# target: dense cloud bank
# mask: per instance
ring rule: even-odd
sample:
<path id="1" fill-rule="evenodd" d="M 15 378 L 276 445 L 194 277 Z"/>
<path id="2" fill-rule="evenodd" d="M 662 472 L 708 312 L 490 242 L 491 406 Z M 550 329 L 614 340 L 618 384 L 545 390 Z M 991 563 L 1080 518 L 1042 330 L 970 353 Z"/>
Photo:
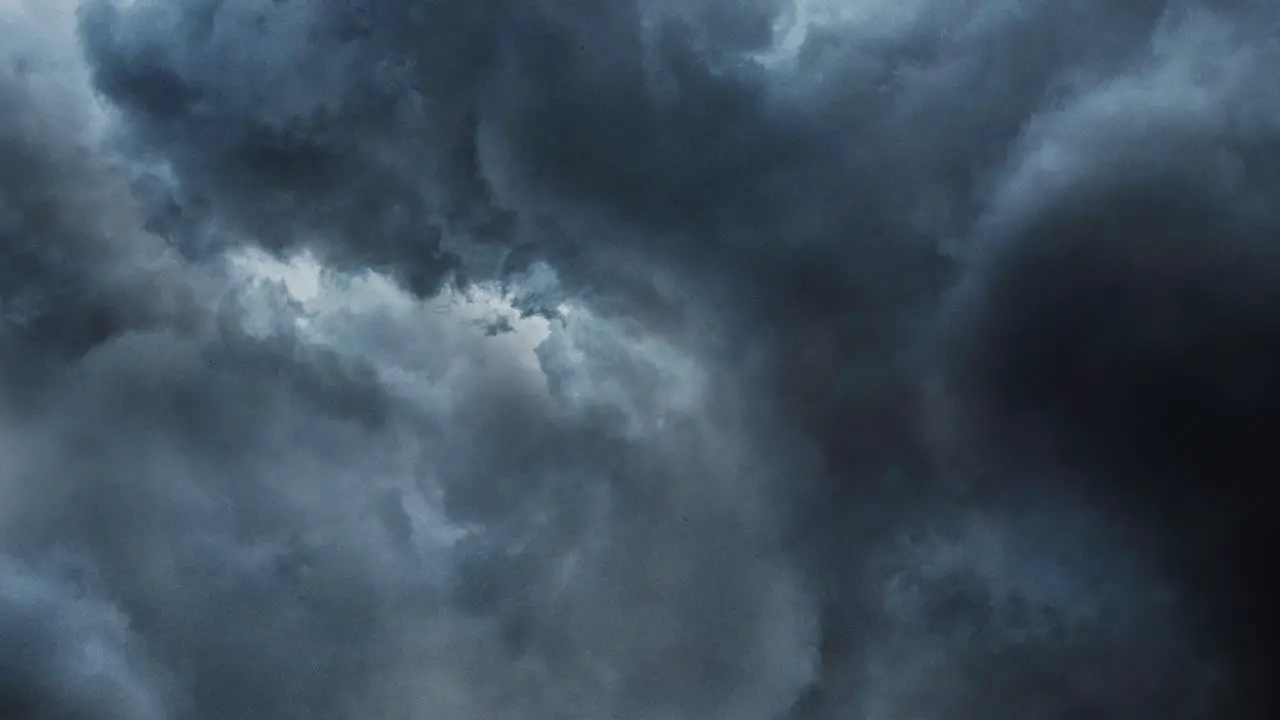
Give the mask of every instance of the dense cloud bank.
<path id="1" fill-rule="evenodd" d="M 1263 1 L 668 0 L 3 0 L 0 24 L 0 715 L 17 720 L 291 718 L 907 719 L 1272 717 L 1276 627 L 1270 561 L 1280 420 L 1280 84 L 1280 10 Z"/>

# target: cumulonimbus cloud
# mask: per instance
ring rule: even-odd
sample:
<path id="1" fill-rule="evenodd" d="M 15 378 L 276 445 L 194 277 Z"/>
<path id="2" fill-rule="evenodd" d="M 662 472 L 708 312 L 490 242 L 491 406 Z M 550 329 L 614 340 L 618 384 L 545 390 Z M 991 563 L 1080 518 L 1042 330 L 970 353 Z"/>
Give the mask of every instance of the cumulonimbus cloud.
<path id="1" fill-rule="evenodd" d="M 0 712 L 16 718 L 705 718 L 1266 717 L 1274 624 L 1266 561 L 1278 421 L 1275 174 L 1277 10 L 1262 2 L 989 2 L 355 0 L 331 3 L 246 0 L 12 0 L 0 6 Z"/>

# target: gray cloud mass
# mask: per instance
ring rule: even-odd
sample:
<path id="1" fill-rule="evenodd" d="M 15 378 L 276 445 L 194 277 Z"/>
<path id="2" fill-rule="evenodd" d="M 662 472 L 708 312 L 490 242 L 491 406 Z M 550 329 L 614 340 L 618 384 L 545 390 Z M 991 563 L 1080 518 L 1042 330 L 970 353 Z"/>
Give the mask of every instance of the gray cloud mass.
<path id="1" fill-rule="evenodd" d="M 497 720 L 919 720 L 1275 717 L 1275 491 L 1280 366 L 1280 7 L 1254 0 L 897 0 L 342 0 L 0 0 L 0 716 L 17 720 L 279 718 Z"/>

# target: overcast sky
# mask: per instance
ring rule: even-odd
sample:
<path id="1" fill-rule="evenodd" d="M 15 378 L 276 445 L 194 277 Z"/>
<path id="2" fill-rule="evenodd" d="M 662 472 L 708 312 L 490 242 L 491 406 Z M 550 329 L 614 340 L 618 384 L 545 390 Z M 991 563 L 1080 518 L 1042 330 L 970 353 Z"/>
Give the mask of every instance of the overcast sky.
<path id="1" fill-rule="evenodd" d="M 0 717 L 16 720 L 1117 720 L 1274 717 L 1276 483 L 1280 464 L 1280 4 L 1251 0 L 0 0 Z"/>

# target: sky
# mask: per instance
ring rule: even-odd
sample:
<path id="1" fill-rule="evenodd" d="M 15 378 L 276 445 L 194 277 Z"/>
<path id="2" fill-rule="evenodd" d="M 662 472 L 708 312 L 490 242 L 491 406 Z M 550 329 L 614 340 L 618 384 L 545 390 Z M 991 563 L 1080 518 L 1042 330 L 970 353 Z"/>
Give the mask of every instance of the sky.
<path id="1" fill-rule="evenodd" d="M 1280 715 L 1272 667 L 1280 637 L 1274 564 L 1280 400 L 1280 5 L 1244 0 L 0 0 L 0 716 L 17 720 L 990 720 L 1268 718 Z"/>

